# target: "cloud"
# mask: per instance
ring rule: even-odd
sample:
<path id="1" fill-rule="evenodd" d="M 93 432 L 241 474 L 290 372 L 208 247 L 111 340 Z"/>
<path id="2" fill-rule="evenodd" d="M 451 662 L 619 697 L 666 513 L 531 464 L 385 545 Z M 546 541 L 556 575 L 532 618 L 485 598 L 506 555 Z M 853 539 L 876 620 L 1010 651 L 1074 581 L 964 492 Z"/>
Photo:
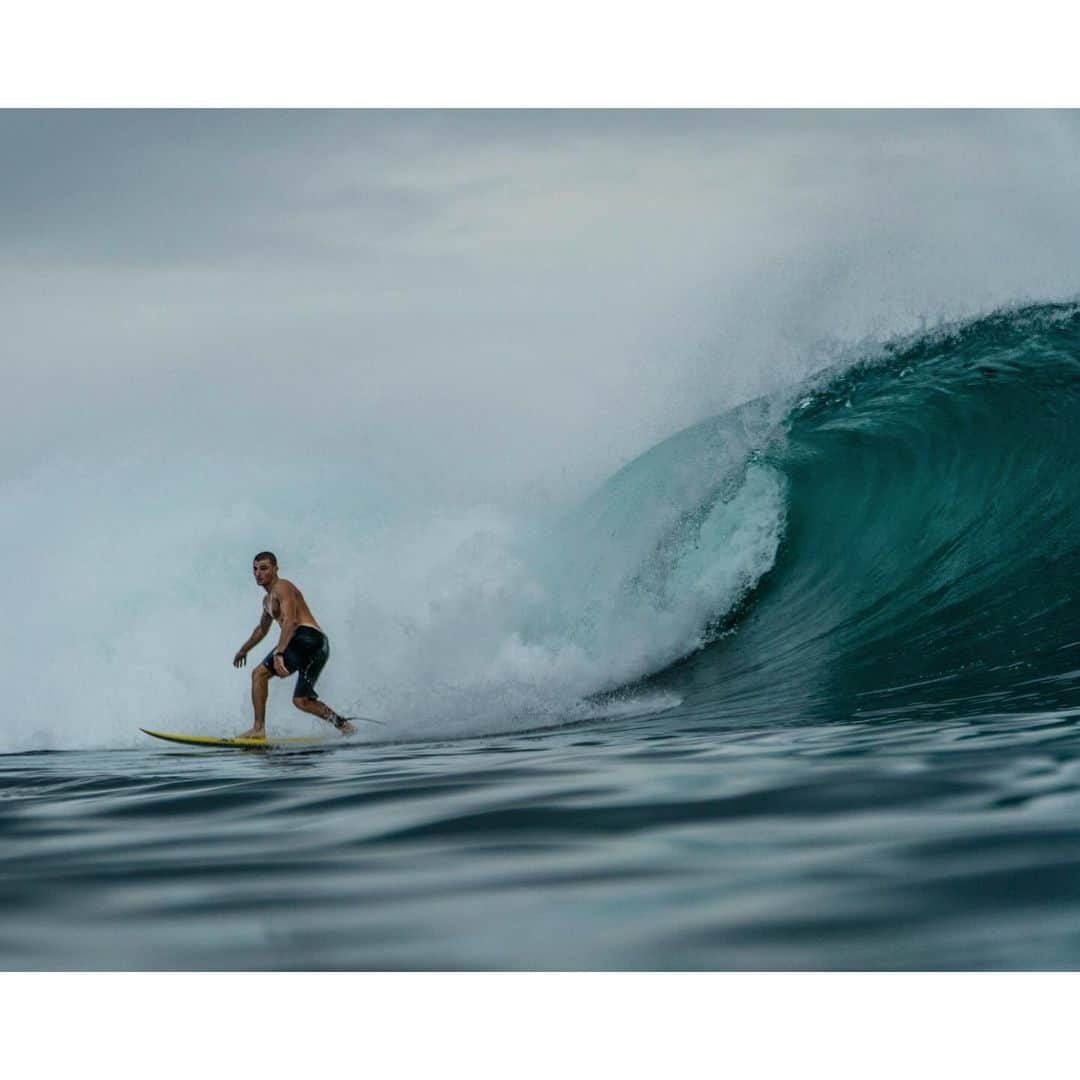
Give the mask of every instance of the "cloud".
<path id="1" fill-rule="evenodd" d="M 120 446 L 182 447 L 193 439 L 219 455 L 286 456 L 300 452 L 275 435 L 285 409 L 327 454 L 362 456 L 366 470 L 413 478 L 424 497 L 476 499 L 548 485 L 580 489 L 667 433 L 814 366 L 824 341 L 904 331 L 923 319 L 969 312 L 1019 297 L 1076 293 L 1080 213 L 1075 198 L 1078 123 L 1075 114 L 916 112 L 493 112 L 469 112 L 7 112 L 0 115 L 5 167 L 0 173 L 0 315 L 5 325 L 2 449 L 8 476 L 56 453 L 111 454 Z"/>

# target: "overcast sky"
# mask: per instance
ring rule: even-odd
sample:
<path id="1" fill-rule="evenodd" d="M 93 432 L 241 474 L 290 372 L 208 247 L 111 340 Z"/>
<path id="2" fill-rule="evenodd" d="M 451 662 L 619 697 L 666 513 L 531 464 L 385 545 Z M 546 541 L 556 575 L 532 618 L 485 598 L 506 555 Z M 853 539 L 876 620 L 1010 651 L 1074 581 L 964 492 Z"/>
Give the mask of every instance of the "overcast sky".
<path id="1" fill-rule="evenodd" d="M 133 447 L 273 464 L 303 441 L 306 455 L 356 463 L 386 484 L 410 483 L 451 500 L 500 499 L 547 485 L 587 485 L 668 433 L 809 369 L 838 345 L 1022 299 L 1060 298 L 1080 293 L 1080 120 L 1067 113 L 737 112 L 10 112 L 0 113 L 0 315 L 3 321 L 2 477 L 9 478 L 50 457 L 111 455 Z"/>

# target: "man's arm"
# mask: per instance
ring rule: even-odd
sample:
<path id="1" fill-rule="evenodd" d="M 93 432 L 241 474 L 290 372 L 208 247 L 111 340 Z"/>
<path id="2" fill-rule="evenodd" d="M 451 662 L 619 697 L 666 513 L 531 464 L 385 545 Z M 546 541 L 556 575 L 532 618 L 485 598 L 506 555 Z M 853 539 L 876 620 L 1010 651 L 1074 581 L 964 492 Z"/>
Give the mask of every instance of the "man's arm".
<path id="1" fill-rule="evenodd" d="M 272 620 L 269 614 L 264 610 L 259 623 L 248 639 L 235 655 L 233 663 L 235 667 L 243 667 L 246 661 L 246 655 L 252 647 L 266 636 L 272 624 Z"/>

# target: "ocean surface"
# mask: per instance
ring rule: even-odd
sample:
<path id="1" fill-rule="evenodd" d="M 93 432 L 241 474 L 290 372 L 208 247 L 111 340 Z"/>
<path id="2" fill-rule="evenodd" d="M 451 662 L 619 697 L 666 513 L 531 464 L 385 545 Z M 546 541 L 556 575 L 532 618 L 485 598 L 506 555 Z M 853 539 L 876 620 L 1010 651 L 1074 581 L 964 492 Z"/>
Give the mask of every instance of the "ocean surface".
<path id="1" fill-rule="evenodd" d="M 247 725 L 245 685 L 226 662 L 255 615 L 211 641 L 218 669 L 198 700 L 201 659 L 185 652 L 216 603 L 256 612 L 253 587 L 229 584 L 266 529 L 258 514 L 221 511 L 201 535 L 167 551 L 165 581 L 139 561 L 163 516 L 178 529 L 139 471 L 120 470 L 111 482 L 145 516 L 138 542 L 93 529 L 110 489 L 97 484 L 94 505 L 67 498 L 53 549 L 40 539 L 21 553 L 28 572 L 12 585 L 16 609 L 37 613 L 4 643 L 13 670 L 50 671 L 29 690 L 19 679 L 0 753 L 0 964 L 4 969 L 1070 969 L 1080 967 L 1080 532 L 1080 307 L 1037 304 L 866 349 L 777 396 L 752 401 L 660 442 L 559 517 L 525 527 L 490 508 L 440 527 L 441 547 L 412 550 L 371 529 L 354 543 L 369 573 L 339 605 L 314 604 L 335 645 L 324 695 L 385 722 L 328 748 L 265 752 L 195 751 L 148 740 L 138 726 L 223 735 Z M 65 634 L 56 613 L 73 594 L 50 561 L 74 529 L 106 578 L 115 624 L 107 636 Z M 296 573 L 310 600 L 325 545 L 348 546 L 348 532 L 318 521 Z M 5 491 L 4 513 L 26 521 L 48 499 L 48 473 Z M 270 728 L 281 735 L 310 732 L 275 686 Z M 168 610 L 178 618 L 169 652 L 151 653 L 149 629 Z M 194 570 L 209 594 L 177 601 Z M 393 577 L 396 610 L 370 599 Z M 80 601 L 100 599 L 84 577 Z"/>

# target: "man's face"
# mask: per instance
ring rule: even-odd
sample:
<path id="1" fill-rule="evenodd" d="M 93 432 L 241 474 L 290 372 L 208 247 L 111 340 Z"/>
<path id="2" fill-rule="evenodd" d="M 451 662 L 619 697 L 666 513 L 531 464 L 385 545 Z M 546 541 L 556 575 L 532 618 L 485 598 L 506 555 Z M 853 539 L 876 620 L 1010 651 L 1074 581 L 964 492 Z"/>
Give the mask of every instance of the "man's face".
<path id="1" fill-rule="evenodd" d="M 276 571 L 274 565 L 268 560 L 258 560 L 253 563 L 253 571 L 256 582 L 259 586 L 264 586 L 271 581 Z"/>

